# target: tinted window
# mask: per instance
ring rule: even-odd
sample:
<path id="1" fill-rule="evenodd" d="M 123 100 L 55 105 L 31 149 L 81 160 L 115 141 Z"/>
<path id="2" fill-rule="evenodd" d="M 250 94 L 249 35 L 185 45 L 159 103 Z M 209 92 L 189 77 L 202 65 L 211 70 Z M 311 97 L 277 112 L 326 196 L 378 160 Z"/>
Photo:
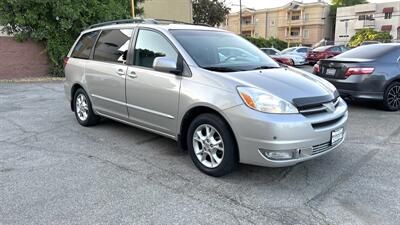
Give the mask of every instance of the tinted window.
<path id="1" fill-rule="evenodd" d="M 160 34 L 156 32 L 147 30 L 140 30 L 137 40 L 134 53 L 134 65 L 143 67 L 152 68 L 153 66 L 153 62 L 156 57 L 166 57 L 177 62 L 178 54 L 169 42 Z"/>
<path id="2" fill-rule="evenodd" d="M 75 46 L 71 56 L 75 58 L 77 58 L 88 59 L 93 46 L 99 33 L 99 31 L 93 31 L 95 32 L 90 32 L 83 35 L 82 36 Z"/>
<path id="3" fill-rule="evenodd" d="M 301 48 L 297 50 L 298 52 L 303 53 L 307 53 L 308 52 L 308 48 Z"/>
<path id="4" fill-rule="evenodd" d="M 330 51 L 335 52 L 341 52 L 341 48 L 337 46 L 333 47 L 330 49 Z"/>
<path id="5" fill-rule="evenodd" d="M 398 48 L 398 46 L 390 45 L 367 45 L 365 46 L 361 46 L 345 52 L 334 58 L 355 58 L 372 59 L 376 59 L 381 57 L 389 53 L 397 48 Z"/>
<path id="6" fill-rule="evenodd" d="M 172 30 L 171 32 L 177 40 L 199 66 L 205 69 L 222 72 L 232 72 L 250 70 L 262 67 L 271 67 L 275 68 L 280 66 L 276 62 L 266 55 L 265 53 L 255 46 L 241 37 L 231 33 L 226 32 L 214 31 L 188 30 Z"/>
<path id="7" fill-rule="evenodd" d="M 109 62 L 117 62 L 121 63 L 126 60 L 126 56 L 129 46 L 130 40 L 132 33 L 132 29 L 125 29 L 121 30 L 103 30 L 100 36 L 98 41 L 97 41 L 94 53 L 94 59 L 97 60 Z"/>

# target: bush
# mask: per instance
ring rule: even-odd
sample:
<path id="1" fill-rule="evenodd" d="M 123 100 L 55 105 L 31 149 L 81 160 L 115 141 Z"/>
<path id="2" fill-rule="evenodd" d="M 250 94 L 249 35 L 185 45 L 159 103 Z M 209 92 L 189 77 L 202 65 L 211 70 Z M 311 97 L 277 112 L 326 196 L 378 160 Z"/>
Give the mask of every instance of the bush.
<path id="1" fill-rule="evenodd" d="M 63 58 L 68 52 L 74 42 L 84 28 L 92 24 L 112 20 L 130 18 L 130 0 L 62 0 L 58 1 L 52 0 L 26 0 L 22 1 L 8 0 L 0 0 L 0 25 L 4 26 L 4 30 L 9 34 L 13 34 L 20 41 L 31 39 L 44 43 L 45 49 L 51 64 L 50 73 L 54 76 L 63 76 Z"/>
<path id="2" fill-rule="evenodd" d="M 268 39 L 263 38 L 261 37 L 259 38 L 247 36 L 242 36 L 246 39 L 255 45 L 260 48 L 266 48 L 273 47 L 279 50 L 282 50 L 286 48 L 287 46 L 287 42 L 281 40 L 276 38 L 271 37 Z"/>
<path id="3" fill-rule="evenodd" d="M 359 31 L 350 39 L 349 44 L 350 47 L 355 47 L 359 46 L 362 42 L 367 41 L 372 41 L 389 42 L 392 40 L 392 36 L 387 32 L 383 32 L 375 31 L 375 30 L 371 28 L 366 28 L 368 29 L 363 29 Z"/>

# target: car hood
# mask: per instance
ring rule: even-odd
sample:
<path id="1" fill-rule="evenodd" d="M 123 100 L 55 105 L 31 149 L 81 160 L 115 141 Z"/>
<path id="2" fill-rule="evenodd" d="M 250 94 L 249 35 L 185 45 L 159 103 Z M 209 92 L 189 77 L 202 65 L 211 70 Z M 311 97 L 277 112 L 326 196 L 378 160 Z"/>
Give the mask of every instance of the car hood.
<path id="1" fill-rule="evenodd" d="M 282 67 L 282 68 L 260 70 L 229 73 L 227 74 L 230 78 L 235 80 L 239 85 L 259 88 L 290 102 L 294 103 L 293 99 L 304 99 L 320 97 L 324 97 L 323 99 L 331 100 L 336 97 L 336 93 L 326 85 L 326 81 L 321 81 L 321 78 L 306 72 L 290 67 L 286 68 Z"/>

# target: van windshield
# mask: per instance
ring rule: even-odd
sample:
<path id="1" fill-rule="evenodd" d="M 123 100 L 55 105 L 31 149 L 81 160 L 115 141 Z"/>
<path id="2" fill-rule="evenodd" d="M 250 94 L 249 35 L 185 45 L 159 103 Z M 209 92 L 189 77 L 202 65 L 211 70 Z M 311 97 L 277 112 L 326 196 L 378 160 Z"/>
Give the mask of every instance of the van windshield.
<path id="1" fill-rule="evenodd" d="M 171 30 L 172 34 L 192 58 L 200 67 L 209 70 L 221 72 L 230 72 L 254 70 L 261 69 L 277 68 L 280 66 L 276 62 L 255 46 L 241 37 L 231 33 L 218 31 L 185 30 Z"/>

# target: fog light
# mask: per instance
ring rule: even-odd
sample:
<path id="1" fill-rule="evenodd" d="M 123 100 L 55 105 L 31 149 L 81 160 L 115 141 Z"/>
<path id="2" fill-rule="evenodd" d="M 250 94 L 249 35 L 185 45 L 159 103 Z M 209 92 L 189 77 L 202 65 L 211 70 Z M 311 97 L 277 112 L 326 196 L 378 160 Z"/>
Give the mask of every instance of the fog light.
<path id="1" fill-rule="evenodd" d="M 281 151 L 265 151 L 265 156 L 270 159 L 279 160 L 292 159 L 293 157 L 293 152 Z"/>

